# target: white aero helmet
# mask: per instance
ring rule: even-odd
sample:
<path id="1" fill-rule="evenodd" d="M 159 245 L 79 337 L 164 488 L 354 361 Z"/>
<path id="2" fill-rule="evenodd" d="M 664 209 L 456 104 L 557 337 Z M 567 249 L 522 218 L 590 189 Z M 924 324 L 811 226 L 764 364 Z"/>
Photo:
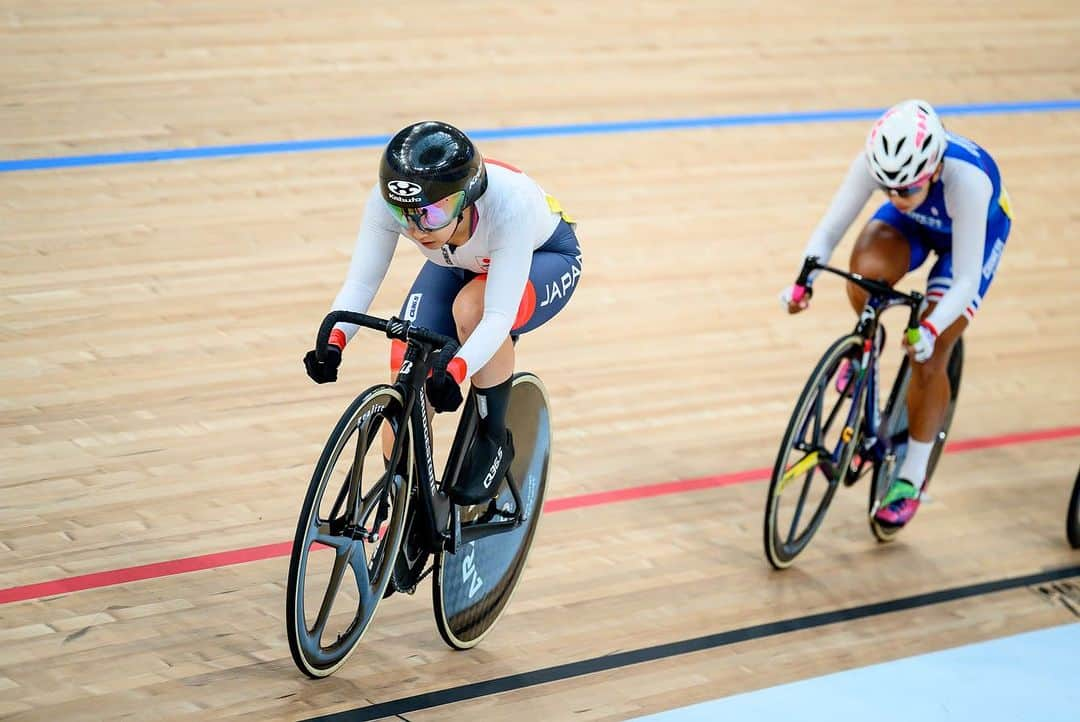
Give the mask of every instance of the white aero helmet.
<path id="1" fill-rule="evenodd" d="M 867 137 L 865 152 L 870 171 L 876 182 L 889 189 L 896 189 L 921 183 L 934 172 L 944 155 L 947 144 L 945 130 L 938 116 L 930 104 L 923 100 L 911 99 L 897 104 L 889 109 L 874 123 Z"/>

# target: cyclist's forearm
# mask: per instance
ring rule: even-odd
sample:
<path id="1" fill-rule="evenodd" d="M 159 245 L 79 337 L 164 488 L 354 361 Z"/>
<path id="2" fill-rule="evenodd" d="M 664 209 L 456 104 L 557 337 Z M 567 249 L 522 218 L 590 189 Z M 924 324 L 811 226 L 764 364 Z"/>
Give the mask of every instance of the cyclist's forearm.
<path id="1" fill-rule="evenodd" d="M 946 210 L 953 219 L 952 238 L 953 283 L 926 320 L 940 333 L 959 318 L 971 305 L 973 313 L 981 278 L 984 246 L 986 242 L 986 221 L 993 192 L 992 186 L 986 175 L 965 163 L 949 167 L 944 199 Z"/>
<path id="2" fill-rule="evenodd" d="M 492 358 L 509 335 L 513 324 L 513 317 L 495 309 L 486 309 L 479 323 L 473 332 L 459 350 L 457 357 L 462 359 L 466 365 L 466 375 L 471 376 L 485 366 Z"/>
<path id="3" fill-rule="evenodd" d="M 332 304 L 331 310 L 346 310 L 366 313 L 378 289 L 378 284 L 372 285 L 362 282 L 349 279 L 344 284 Z M 334 329 L 342 331 L 346 342 L 352 339 L 359 327 L 355 324 L 345 323 L 337 323 Z"/>
<path id="4" fill-rule="evenodd" d="M 872 194 L 875 186 L 866 167 L 864 156 L 861 152 L 851 163 L 845 178 L 832 200 L 828 209 L 813 232 L 804 253 L 804 257 L 817 256 L 823 263 L 828 261 L 836 247 Z"/>
<path id="5" fill-rule="evenodd" d="M 362 313 L 367 312 L 389 268 L 398 238 L 398 232 L 394 227 L 377 188 L 373 188 L 368 197 L 365 207 L 364 215 L 357 237 L 347 276 L 332 305 L 331 310 L 348 310 Z M 345 323 L 336 325 L 345 335 L 346 340 L 350 340 L 357 330 L 357 326 Z"/>
<path id="6" fill-rule="evenodd" d="M 481 319 L 457 355 L 466 362 L 468 376 L 474 375 L 489 362 L 509 335 L 514 323 L 528 279 L 533 254 L 531 246 L 526 239 L 511 237 L 503 246 L 492 250 L 490 268 L 484 289 L 484 309 Z"/>

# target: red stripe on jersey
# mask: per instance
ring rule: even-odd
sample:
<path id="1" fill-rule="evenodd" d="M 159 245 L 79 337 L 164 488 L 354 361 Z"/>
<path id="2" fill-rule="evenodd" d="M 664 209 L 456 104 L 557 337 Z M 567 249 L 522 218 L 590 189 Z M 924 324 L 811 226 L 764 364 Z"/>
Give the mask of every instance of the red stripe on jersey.
<path id="1" fill-rule="evenodd" d="M 473 211 L 470 216 L 469 238 L 471 239 L 477 228 L 480 220 L 479 215 L 479 209 L 474 202 L 472 207 Z"/>
<path id="2" fill-rule="evenodd" d="M 519 306 L 518 310 L 512 325 L 512 331 L 524 326 L 531 319 L 536 307 L 536 295 L 535 288 L 531 280 L 527 280 Z M 487 273 L 483 273 L 477 275 L 474 281 L 480 281 L 486 284 L 487 278 Z"/>
<path id="3" fill-rule="evenodd" d="M 535 288 L 531 280 L 527 280 L 523 295 L 513 324 L 512 329 L 517 329 L 525 325 L 531 319 L 536 307 L 536 297 Z"/>

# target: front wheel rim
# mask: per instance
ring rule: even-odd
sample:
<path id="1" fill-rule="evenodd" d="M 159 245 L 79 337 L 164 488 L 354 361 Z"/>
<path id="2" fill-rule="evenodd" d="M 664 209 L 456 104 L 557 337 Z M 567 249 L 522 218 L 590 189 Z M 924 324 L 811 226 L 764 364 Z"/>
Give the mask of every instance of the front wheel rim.
<path id="1" fill-rule="evenodd" d="M 771 479 L 767 504 L 766 547 L 768 561 L 778 569 L 787 568 L 806 547 L 822 523 L 841 479 L 846 473 L 845 461 L 849 462 L 858 434 L 854 434 L 840 454 L 841 463 L 836 466 L 836 478 L 828 479 L 820 466 L 820 457 L 832 458 L 835 444 L 828 442 L 827 435 L 844 423 L 845 415 L 839 412 L 860 400 L 837 393 L 833 382 L 844 358 L 851 360 L 861 347 L 861 338 L 844 336 L 822 358 L 800 396 L 795 418 L 790 422 Z M 781 495 L 802 476 L 803 482 L 787 531 L 787 539 L 782 538 L 780 519 Z M 816 508 L 800 532 L 798 523 L 803 520 L 810 490 L 819 474 L 825 484 Z M 827 394 L 836 392 L 838 397 L 833 403 L 826 403 Z M 804 455 L 789 464 L 792 454 L 799 452 Z M 856 414 L 856 428 L 859 423 L 860 414 Z"/>
<path id="2" fill-rule="evenodd" d="M 400 408 L 400 397 L 394 390 L 386 389 L 358 406 L 347 424 L 341 429 L 319 477 L 318 490 L 302 523 L 303 535 L 298 534 L 299 549 L 294 549 L 296 569 L 291 577 L 294 581 L 290 602 L 293 612 L 290 624 L 297 660 L 307 674 L 317 677 L 327 676 L 340 667 L 354 650 L 371 622 L 392 576 L 394 558 L 399 547 L 410 498 L 410 479 L 384 473 L 356 503 L 356 514 L 348 514 L 349 486 L 363 490 L 363 463 L 359 477 L 352 474 L 353 466 L 378 444 L 379 428 L 384 420 L 396 426 L 396 419 L 386 416 L 388 408 Z M 311 623 L 307 616 L 308 563 L 310 555 L 319 548 L 333 550 L 334 556 L 330 577 Z M 353 619 L 330 643 L 324 644 L 328 623 L 336 600 L 349 574 L 358 597 Z M 378 539 L 367 540 L 359 530 L 373 523 L 379 500 L 386 485 L 390 484 L 390 509 Z M 349 468 L 328 518 L 322 518 L 320 507 L 334 471 L 342 460 Z M 354 453 L 353 464 L 340 458 L 352 445 L 364 443 L 363 453 Z M 413 469 L 411 445 L 406 443 L 409 476 Z"/>

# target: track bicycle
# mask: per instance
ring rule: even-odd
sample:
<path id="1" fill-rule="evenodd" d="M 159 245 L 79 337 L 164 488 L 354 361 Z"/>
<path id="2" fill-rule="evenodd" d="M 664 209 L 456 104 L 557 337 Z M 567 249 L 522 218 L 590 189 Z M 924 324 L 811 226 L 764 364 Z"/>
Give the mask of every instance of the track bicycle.
<path id="1" fill-rule="evenodd" d="M 807 258 L 796 283 L 805 286 L 811 272 L 820 271 L 842 276 L 870 294 L 852 332 L 836 340 L 821 357 L 802 390 L 783 437 L 770 480 L 764 518 L 764 545 L 767 558 L 775 569 L 787 568 L 805 548 L 821 525 L 839 485 L 851 486 L 869 472 L 869 524 L 874 537 L 883 543 L 892 540 L 899 530 L 876 523 L 873 515 L 905 458 L 908 437 L 907 394 L 910 378 L 910 360 L 905 353 L 884 406 L 880 405 L 880 360 L 884 330 L 880 323 L 880 314 L 893 307 L 906 306 L 909 310 L 906 334 L 917 333 L 924 296 L 917 292 L 903 293 L 882 282 L 819 263 L 815 257 Z M 951 393 L 941 429 L 936 438 L 927 469 L 927 484 L 943 451 L 957 401 L 963 365 L 963 339 L 959 338 L 953 348 L 947 367 Z M 844 379 L 839 376 L 845 359 L 854 371 Z"/>
<path id="2" fill-rule="evenodd" d="M 406 344 L 403 362 L 393 383 L 371 386 L 350 404 L 331 433 L 314 470 L 297 524 L 287 579 L 286 623 L 289 646 L 295 665 L 311 678 L 326 677 L 341 667 L 357 647 L 383 599 L 397 592 L 413 593 L 422 579 L 431 574 L 435 620 L 441 637 L 453 649 L 467 649 L 479 643 L 501 616 L 520 578 L 542 513 L 551 448 L 551 423 L 546 389 L 538 377 L 526 371 L 514 374 L 506 423 L 518 451 L 493 500 L 484 504 L 460 507 L 446 496 L 462 468 L 477 429 L 478 417 L 474 392 L 468 394 L 441 479 L 436 477 L 425 383 L 434 353 L 455 340 L 396 318 L 386 320 L 354 312 L 333 311 L 322 321 L 315 348 L 324 354 L 332 328 L 340 321 L 379 331 Z M 388 432 L 394 440 L 389 460 L 384 458 L 381 435 Z"/>

